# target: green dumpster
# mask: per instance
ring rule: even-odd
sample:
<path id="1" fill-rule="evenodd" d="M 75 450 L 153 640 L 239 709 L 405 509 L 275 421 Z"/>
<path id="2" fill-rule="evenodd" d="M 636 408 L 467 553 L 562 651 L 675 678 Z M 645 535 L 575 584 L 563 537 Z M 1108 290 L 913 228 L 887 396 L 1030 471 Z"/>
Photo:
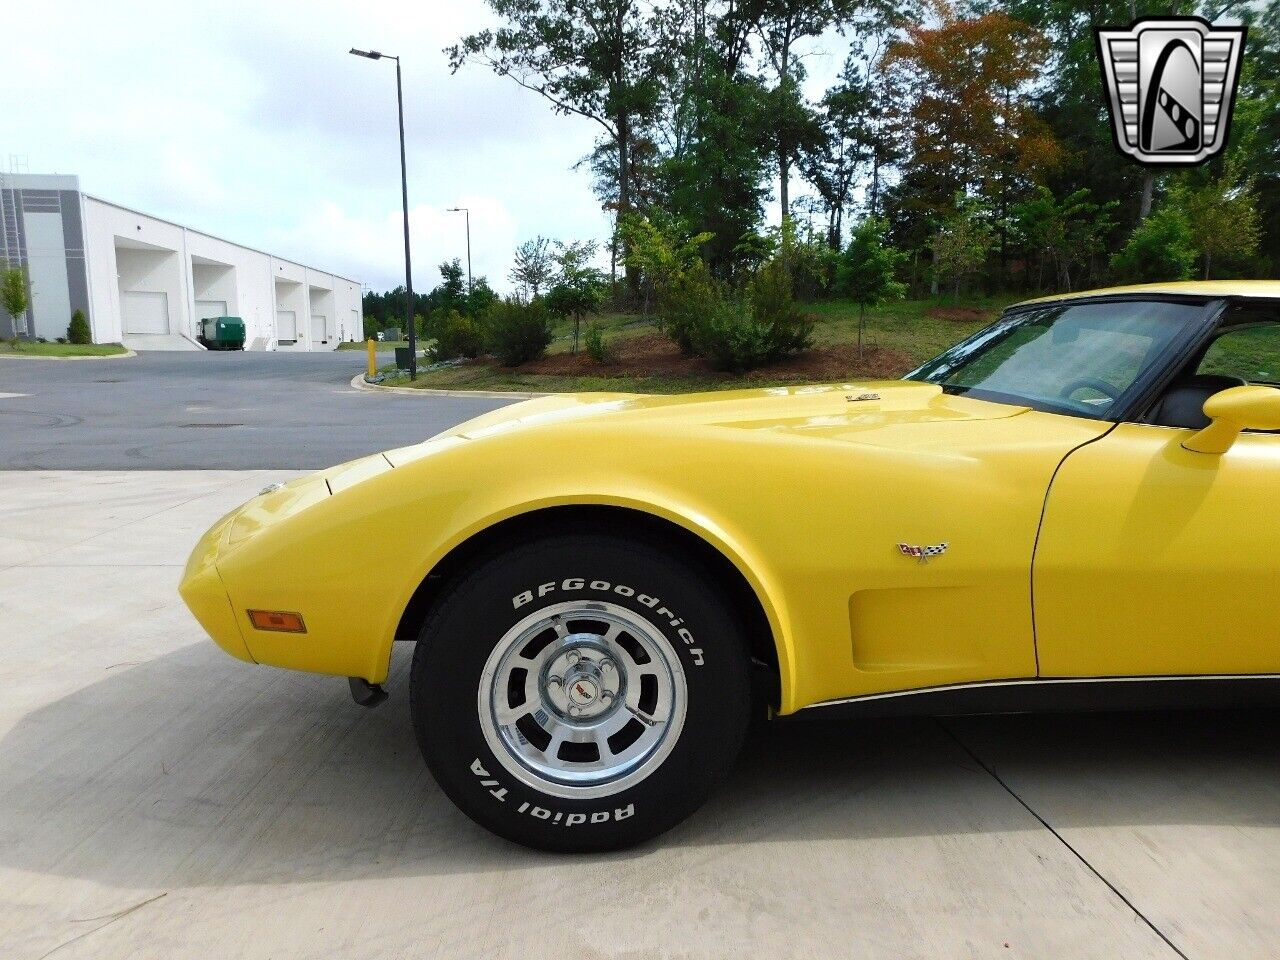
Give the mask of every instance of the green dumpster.
<path id="1" fill-rule="evenodd" d="M 246 328 L 242 318 L 230 316 L 203 318 L 199 324 L 198 341 L 209 350 L 243 350 L 246 338 Z"/>

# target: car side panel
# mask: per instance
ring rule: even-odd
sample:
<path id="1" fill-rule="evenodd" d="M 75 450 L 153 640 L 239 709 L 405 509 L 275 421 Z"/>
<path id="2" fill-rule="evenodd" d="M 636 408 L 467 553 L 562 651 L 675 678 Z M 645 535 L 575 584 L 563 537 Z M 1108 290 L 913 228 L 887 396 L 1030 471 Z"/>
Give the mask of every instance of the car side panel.
<path id="1" fill-rule="evenodd" d="M 1246 433 L 1223 455 L 1196 454 L 1181 447 L 1194 431 L 1139 424 L 1121 424 L 1105 438 L 1074 453 L 1061 467 L 1049 496 L 1034 569 L 1037 638 L 1042 675 L 1076 677 L 1279 673 L 1280 661 L 1280 436 Z"/>
<path id="2" fill-rule="evenodd" d="M 779 647 L 784 713 L 831 698 L 975 680 L 1035 675 L 1030 603 L 1030 562 L 1044 497 L 1054 470 L 1067 452 L 1105 432 L 1106 423 L 1025 411 L 984 420 L 864 424 L 856 416 L 811 418 L 795 425 L 691 425 L 676 433 L 663 422 L 553 424 L 496 435 L 481 442 L 450 438 L 436 449 L 309 506 L 234 548 L 217 564 L 235 607 L 301 610 L 310 630 L 306 636 L 257 632 L 240 623 L 257 662 L 383 680 L 396 624 L 414 589 L 447 552 L 474 532 L 515 514 L 564 503 L 615 504 L 669 518 L 704 537 L 734 562 L 761 596 Z M 899 552 L 897 543 L 948 544 L 947 554 L 923 564 Z"/>

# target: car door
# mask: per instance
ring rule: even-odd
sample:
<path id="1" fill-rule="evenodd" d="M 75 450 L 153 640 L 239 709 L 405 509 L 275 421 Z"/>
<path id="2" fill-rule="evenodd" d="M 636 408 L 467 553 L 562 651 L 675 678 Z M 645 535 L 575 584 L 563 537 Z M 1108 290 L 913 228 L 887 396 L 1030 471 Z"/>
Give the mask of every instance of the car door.
<path id="1" fill-rule="evenodd" d="M 1144 422 L 1120 424 L 1100 440 L 1076 450 L 1061 466 L 1049 492 L 1033 566 L 1033 600 L 1039 669 L 1042 676 L 1109 677 L 1280 673 L 1280 434 L 1244 432 L 1224 454 L 1194 453 L 1182 447 L 1197 429 Z M 1241 382 L 1280 385 L 1280 309 L 1230 314 L 1194 371 L 1200 382 L 1226 386 Z"/>

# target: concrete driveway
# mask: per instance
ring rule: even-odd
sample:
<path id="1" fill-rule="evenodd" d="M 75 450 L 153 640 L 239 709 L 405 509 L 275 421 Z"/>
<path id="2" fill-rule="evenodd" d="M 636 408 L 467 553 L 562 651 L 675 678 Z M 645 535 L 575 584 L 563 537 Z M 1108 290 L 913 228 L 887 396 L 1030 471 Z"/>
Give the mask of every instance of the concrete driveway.
<path id="1" fill-rule="evenodd" d="M 366 367 L 365 354 L 357 350 L 327 353 L 175 352 L 140 353 L 136 358 L 98 361 L 66 361 L 0 358 L 0 469 L 318 469 L 374 452 L 418 442 L 450 426 L 510 401 L 444 397 L 430 399 L 353 390 L 349 381 Z"/>
<path id="2" fill-rule="evenodd" d="M 206 640 L 173 591 L 188 550 L 205 525 L 285 472 L 158 472 L 4 472 L 0 565 L 0 957 L 10 960 L 113 958 L 555 957 L 1162 958 L 1275 958 L 1280 942 L 1280 752 L 1275 714 L 1201 714 L 774 725 L 755 738 L 731 783 L 697 816 L 651 846 L 624 854 L 574 858 L 533 853 L 492 838 L 455 811 L 424 770 L 411 735 L 406 696 L 407 649 L 395 656 L 388 703 L 371 712 L 352 705 L 342 680 L 253 667 L 231 660 Z"/>

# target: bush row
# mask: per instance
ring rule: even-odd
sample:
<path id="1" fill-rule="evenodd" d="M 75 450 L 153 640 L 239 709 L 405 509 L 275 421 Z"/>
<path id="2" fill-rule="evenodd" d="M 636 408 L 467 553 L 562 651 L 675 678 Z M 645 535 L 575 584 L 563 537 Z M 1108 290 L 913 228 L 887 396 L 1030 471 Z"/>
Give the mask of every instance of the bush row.
<path id="1" fill-rule="evenodd" d="M 704 357 L 715 370 L 738 373 L 771 363 L 810 347 L 814 322 L 794 304 L 792 273 L 782 256 L 765 263 L 746 284 L 738 289 L 715 279 L 700 258 L 659 288 L 659 326 L 685 353 Z"/>
<path id="2" fill-rule="evenodd" d="M 474 358 L 489 352 L 503 365 L 514 366 L 540 357 L 553 338 L 553 317 L 539 298 L 529 302 L 514 298 L 496 299 L 483 313 L 473 316 L 452 310 L 434 315 L 427 320 L 427 335 L 435 338 L 434 359 Z"/>

